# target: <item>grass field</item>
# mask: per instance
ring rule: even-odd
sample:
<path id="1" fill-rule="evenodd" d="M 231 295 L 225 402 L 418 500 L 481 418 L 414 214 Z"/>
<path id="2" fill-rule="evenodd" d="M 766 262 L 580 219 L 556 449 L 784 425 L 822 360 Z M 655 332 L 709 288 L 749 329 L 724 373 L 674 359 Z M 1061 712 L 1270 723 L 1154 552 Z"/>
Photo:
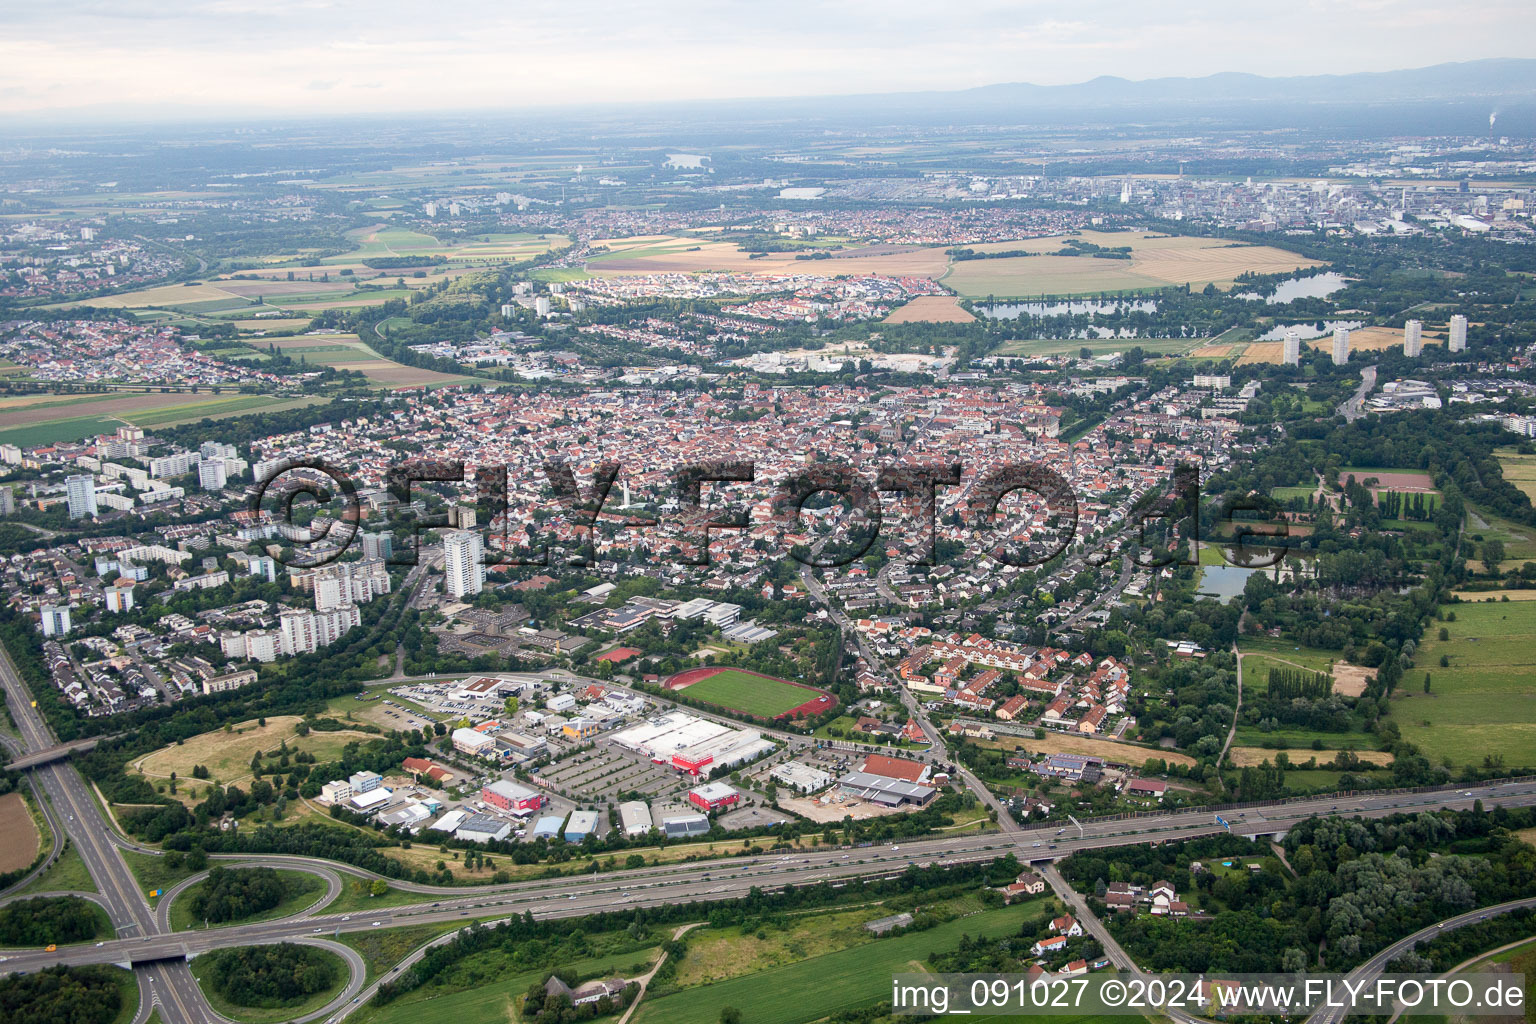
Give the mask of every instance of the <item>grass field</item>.
<path id="1" fill-rule="evenodd" d="M 12 792 L 0 797 L 0 872 L 9 872 L 29 867 L 37 857 L 41 839 L 30 808 L 21 792 Z"/>
<path id="2" fill-rule="evenodd" d="M 208 1002 L 215 1012 L 241 1024 L 279 1024 L 316 1011 L 336 997 L 347 984 L 350 974 L 346 964 L 335 954 L 327 950 L 318 950 L 322 955 L 334 962 L 337 981 L 333 986 L 294 1005 L 278 1008 L 254 1008 L 231 1003 L 210 985 L 210 959 L 205 955 L 191 960 L 191 970 Z"/>
<path id="3" fill-rule="evenodd" d="M 313 731 L 306 737 L 297 737 L 293 728 L 301 719 L 297 716 L 275 716 L 267 719 L 264 727 L 253 720 L 233 725 L 231 733 L 218 730 L 201 734 L 142 756 L 130 763 L 129 769 L 152 781 L 168 779 L 173 772 L 188 785 L 205 786 L 214 782 L 227 785 L 249 777 L 252 754 L 278 749 L 285 741 L 291 751 L 307 750 L 321 761 L 335 759 L 348 742 L 375 738 L 369 734 L 350 730 L 334 732 Z M 194 780 L 192 773 L 195 765 L 207 767 L 210 776 L 209 780 Z"/>
<path id="4" fill-rule="evenodd" d="M 248 924 L 284 918 L 301 912 L 313 905 L 325 893 L 325 883 L 318 876 L 302 871 L 278 870 L 278 875 L 284 887 L 284 898 L 277 906 L 245 918 L 213 925 L 219 927 L 237 924 Z M 195 916 L 192 910 L 193 895 L 202 889 L 207 882 L 199 882 L 177 895 L 170 908 L 170 919 L 172 930 L 203 928 L 203 921 Z"/>
<path id="5" fill-rule="evenodd" d="M 683 690 L 689 698 L 702 701 L 742 713 L 770 719 L 801 705 L 814 698 L 820 691 L 812 690 L 786 682 L 733 669 L 724 669 L 709 677 L 690 684 Z"/>
<path id="6" fill-rule="evenodd" d="M 58 891 L 97 892 L 98 888 L 92 879 L 82 857 L 72 844 L 68 844 L 58 860 L 22 891 L 32 893 Z"/>
<path id="7" fill-rule="evenodd" d="M 1502 757 L 1507 768 L 1536 766 L 1536 639 L 1536 602 L 1496 602 L 1442 606 L 1444 611 L 1456 613 L 1456 622 L 1431 622 L 1415 657 L 1416 667 L 1406 672 L 1391 711 L 1404 737 L 1418 746 L 1436 764 L 1447 758 L 1454 764 L 1481 763 L 1484 756 Z M 1422 694 L 1423 672 L 1432 673 L 1431 695 Z M 1446 629 L 1448 640 L 1438 640 L 1440 628 Z M 1439 667 L 1442 655 L 1448 659 L 1450 667 Z"/>
<path id="8" fill-rule="evenodd" d="M 743 1009 L 743 1019 L 755 1024 L 800 1024 L 880 1001 L 890 995 L 890 978 L 893 973 L 920 970 L 928 953 L 954 947 L 961 937 L 1000 937 L 1016 930 L 1025 920 L 1038 914 L 1045 901 L 1037 900 L 969 915 L 921 932 L 866 943 L 708 985 L 702 985 L 643 1002 L 636 1016 L 637 1024 L 715 1024 L 724 1005 Z"/>
<path id="9" fill-rule="evenodd" d="M 1536 560 L 1536 528 L 1531 528 L 1492 514 L 1468 503 L 1468 516 L 1466 535 L 1474 540 L 1479 537 L 1485 540 L 1499 539 L 1505 546 L 1505 561 L 1502 568 L 1517 567 L 1527 560 Z"/>
<path id="10" fill-rule="evenodd" d="M 1242 273 L 1279 274 L 1319 264 L 1292 253 L 1269 246 L 1236 245 L 1220 239 L 1156 235 L 1145 232 L 1085 232 L 1072 236 L 1078 240 L 1106 247 L 1131 246 L 1130 260 L 1055 255 L 1069 239 L 1063 236 L 973 246 L 981 251 L 1029 251 L 1031 255 L 954 262 L 941 280 L 964 297 L 1022 298 L 1144 291 L 1185 284 L 1200 288 L 1209 283 L 1229 288 Z"/>
<path id="11" fill-rule="evenodd" d="M 376 1011 L 368 1007 L 353 1018 L 365 1024 L 466 1024 L 470 1022 L 517 1021 L 516 1004 L 531 985 L 542 980 L 550 973 L 550 968 L 511 975 L 487 984 L 445 993 L 430 987 L 418 990 Z M 656 948 L 644 948 L 562 964 L 561 968 L 575 971 L 579 978 L 602 976 L 614 972 L 635 977 L 633 968 L 646 965 L 655 958 Z"/>

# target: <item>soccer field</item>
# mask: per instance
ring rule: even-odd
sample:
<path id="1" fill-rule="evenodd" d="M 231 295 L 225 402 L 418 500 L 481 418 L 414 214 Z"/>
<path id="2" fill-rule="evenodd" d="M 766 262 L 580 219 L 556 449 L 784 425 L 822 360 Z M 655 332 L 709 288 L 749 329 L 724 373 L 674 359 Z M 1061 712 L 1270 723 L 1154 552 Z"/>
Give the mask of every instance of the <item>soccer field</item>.
<path id="1" fill-rule="evenodd" d="M 724 669 L 687 686 L 683 691 L 691 698 L 743 713 L 769 719 L 802 705 L 818 696 L 822 691 L 807 688 L 769 677 L 734 669 Z"/>

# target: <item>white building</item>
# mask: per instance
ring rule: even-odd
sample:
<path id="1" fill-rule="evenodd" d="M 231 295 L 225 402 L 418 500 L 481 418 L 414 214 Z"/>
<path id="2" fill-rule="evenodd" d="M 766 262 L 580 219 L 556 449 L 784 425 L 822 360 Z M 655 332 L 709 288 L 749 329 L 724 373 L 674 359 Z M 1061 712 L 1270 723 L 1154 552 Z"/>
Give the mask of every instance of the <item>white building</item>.
<path id="1" fill-rule="evenodd" d="M 199 487 L 205 491 L 218 491 L 225 488 L 227 480 L 227 472 L 223 460 L 209 459 L 198 462 Z"/>
<path id="2" fill-rule="evenodd" d="M 445 590 L 452 597 L 460 599 L 478 594 L 483 590 L 485 576 L 482 555 L 482 542 L 478 532 L 458 530 L 444 534 L 444 552 Z"/>
<path id="3" fill-rule="evenodd" d="M 1415 319 L 1410 319 L 1405 324 L 1403 336 L 1403 351 L 1404 355 L 1411 358 L 1420 356 L 1422 349 L 1422 321 Z"/>
<path id="4" fill-rule="evenodd" d="M 451 736 L 452 744 L 457 751 L 475 756 L 490 756 L 495 746 L 494 738 L 487 734 L 479 732 L 473 729 L 460 727 L 454 730 Z"/>
<path id="5" fill-rule="evenodd" d="M 133 588 L 131 584 L 123 586 L 114 585 L 103 588 L 103 593 L 108 611 L 115 613 L 126 613 L 134 607 Z"/>
<path id="6" fill-rule="evenodd" d="M 1332 358 L 1333 365 L 1341 366 L 1347 364 L 1349 357 L 1349 349 L 1350 329 L 1338 326 L 1333 333 Z"/>
<path id="7" fill-rule="evenodd" d="M 1464 315 L 1456 314 L 1451 317 L 1449 325 L 1448 342 L 1448 348 L 1451 353 L 1467 351 L 1467 333 L 1468 321 Z"/>
<path id="8" fill-rule="evenodd" d="M 1300 331 L 1292 329 L 1284 332 L 1283 353 L 1283 364 L 1289 366 L 1299 366 L 1301 341 Z"/>
<path id="9" fill-rule="evenodd" d="M 71 625 L 70 609 L 68 605 L 57 605 L 43 604 L 41 608 L 41 623 L 43 634 L 48 637 L 65 635 L 70 631 Z"/>
<path id="10" fill-rule="evenodd" d="M 97 512 L 97 503 L 93 476 L 88 473 L 68 476 L 66 482 L 68 513 L 71 520 L 95 516 Z"/>

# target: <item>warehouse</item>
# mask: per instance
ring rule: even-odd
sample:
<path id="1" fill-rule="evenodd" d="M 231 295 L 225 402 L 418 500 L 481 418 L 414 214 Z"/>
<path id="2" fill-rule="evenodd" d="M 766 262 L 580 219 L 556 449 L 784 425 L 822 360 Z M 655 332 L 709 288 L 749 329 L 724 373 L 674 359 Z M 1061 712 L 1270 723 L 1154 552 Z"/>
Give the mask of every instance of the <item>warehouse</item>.
<path id="1" fill-rule="evenodd" d="M 890 807 L 909 805 L 920 807 L 926 806 L 936 794 L 936 789 L 930 786 L 855 770 L 839 779 L 840 788 L 847 794 L 875 803 Z"/>
<path id="2" fill-rule="evenodd" d="M 648 720 L 614 735 L 612 740 L 621 746 L 642 754 L 657 764 L 668 764 L 681 771 L 703 776 L 750 761 L 774 749 L 774 744 L 755 730 L 738 729 L 679 711 L 673 711 Z"/>
<path id="3" fill-rule="evenodd" d="M 564 831 L 564 837 L 568 843 L 579 843 L 597 831 L 600 814 L 596 811 L 578 810 L 571 813 Z"/>
<path id="4" fill-rule="evenodd" d="M 626 836 L 644 835 L 652 829 L 653 825 L 652 815 L 648 804 L 642 801 L 627 801 L 619 805 L 619 811 L 622 829 Z"/>
<path id="5" fill-rule="evenodd" d="M 688 814 L 669 815 L 663 819 L 662 828 L 667 838 L 684 838 L 704 835 L 709 831 L 711 826 L 707 816 L 700 813 L 686 813 Z"/>
<path id="6" fill-rule="evenodd" d="M 532 839 L 553 839 L 559 836 L 565 817 L 558 815 L 547 815 L 539 818 L 529 836 Z"/>
<path id="7" fill-rule="evenodd" d="M 506 839 L 512 830 L 510 824 L 485 815 L 473 815 L 453 833 L 456 838 L 477 842 L 499 841 Z"/>
<path id="8" fill-rule="evenodd" d="M 516 814 L 528 814 L 539 810 L 544 806 L 545 798 L 541 793 L 521 784 L 505 779 L 499 779 L 483 787 L 481 793 L 482 800 L 487 804 L 500 810 Z"/>
<path id="9" fill-rule="evenodd" d="M 740 799 L 740 794 L 730 786 L 721 782 L 713 782 L 688 790 L 687 797 L 690 803 L 706 812 L 716 811 L 736 804 Z"/>
<path id="10" fill-rule="evenodd" d="M 812 793 L 830 786 L 833 778 L 830 773 L 799 762 L 789 761 L 775 766 L 769 773 L 771 779 L 801 793 Z"/>

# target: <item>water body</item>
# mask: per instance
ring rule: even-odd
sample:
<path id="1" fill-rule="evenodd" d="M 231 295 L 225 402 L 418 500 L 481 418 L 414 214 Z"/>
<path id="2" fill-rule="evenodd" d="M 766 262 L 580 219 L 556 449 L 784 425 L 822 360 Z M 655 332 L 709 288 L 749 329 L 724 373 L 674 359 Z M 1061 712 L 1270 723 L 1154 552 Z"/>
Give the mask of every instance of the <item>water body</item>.
<path id="1" fill-rule="evenodd" d="M 1318 330 L 1318 322 L 1278 325 L 1257 337 L 1256 341 L 1283 341 L 1286 332 L 1293 329 L 1299 331 L 1303 340 L 1308 340 L 1331 335 L 1336 328 L 1341 327 L 1351 330 L 1359 329 L 1366 324 L 1362 321 L 1322 321 L 1322 330 Z"/>
<path id="2" fill-rule="evenodd" d="M 1225 603 L 1243 594 L 1248 577 L 1259 570 L 1232 565 L 1220 565 L 1202 567 L 1197 593 L 1202 596 L 1213 597 Z"/>
<path id="3" fill-rule="evenodd" d="M 1235 298 L 1257 301 L 1261 299 L 1268 304 L 1282 304 L 1303 298 L 1326 298 L 1346 286 L 1348 281 L 1344 276 L 1336 272 L 1326 272 L 1321 274 L 1292 278 L 1280 283 L 1273 295 L 1265 297 L 1253 292 L 1235 293 Z"/>
<path id="4" fill-rule="evenodd" d="M 1090 314 L 1109 314 L 1128 311 L 1157 312 L 1157 303 L 1153 300 L 1086 300 L 1082 301 L 1036 301 L 1013 303 L 998 303 L 988 306 L 977 306 L 977 311 L 986 318 L 998 320 L 1012 320 L 1024 315 L 1043 317 Z"/>

